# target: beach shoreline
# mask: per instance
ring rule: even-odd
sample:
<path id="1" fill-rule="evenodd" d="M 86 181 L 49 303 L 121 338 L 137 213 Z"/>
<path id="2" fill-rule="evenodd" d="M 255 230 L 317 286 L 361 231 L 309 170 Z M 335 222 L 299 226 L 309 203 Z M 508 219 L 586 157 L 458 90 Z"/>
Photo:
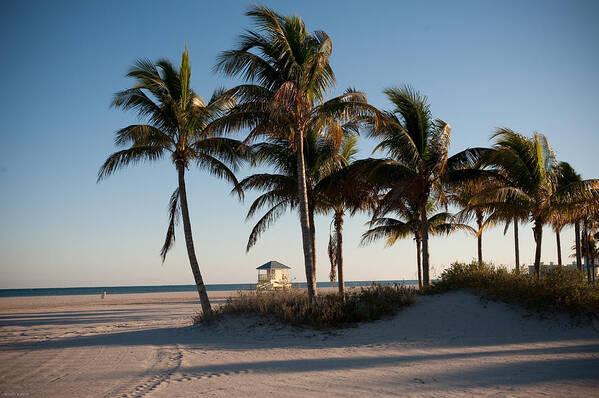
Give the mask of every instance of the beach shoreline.
<path id="1" fill-rule="evenodd" d="M 443 397 L 472 396 L 592 396 L 599 386 L 599 331 L 592 324 L 575 325 L 566 318 L 543 319 L 522 309 L 510 307 L 500 302 L 486 302 L 466 290 L 433 296 L 419 296 L 415 304 L 403 310 L 395 317 L 336 331 L 321 331 L 291 327 L 253 317 L 228 317 L 209 325 L 193 325 L 192 317 L 200 308 L 196 292 L 127 294 L 108 296 L 103 300 L 98 296 L 61 296 L 0 299 L 0 393 L 26 393 L 32 396 L 195 396 L 200 392 L 219 397 L 261 395 L 273 393 L 281 397 L 339 395 L 347 396 L 432 395 Z M 215 306 L 237 292 L 208 292 Z"/>
<path id="2" fill-rule="evenodd" d="M 88 295 L 63 295 L 41 296 L 0 297 L 0 312 L 20 310 L 27 309 L 28 310 L 58 308 L 81 307 L 104 307 L 109 308 L 115 305 L 128 305 L 158 303 L 199 303 L 198 293 L 193 292 L 163 292 L 141 293 L 113 294 L 109 294 L 102 298 L 100 294 Z M 208 293 L 210 299 L 217 303 L 223 302 L 229 297 L 237 294 L 237 291 L 214 291 Z"/>
<path id="3" fill-rule="evenodd" d="M 60 295 L 34 296 L 0 297 L 0 312 L 12 312 L 25 309 L 29 310 L 44 309 L 66 309 L 70 307 L 79 307 L 83 306 L 93 308 L 109 307 L 116 305 L 128 305 L 162 303 L 200 304 L 197 291 L 185 291 L 181 292 L 161 292 L 139 293 L 107 294 L 103 299 L 101 294 L 85 295 Z M 224 303 L 227 298 L 236 296 L 240 293 L 256 292 L 254 290 L 225 290 L 221 291 L 206 291 L 212 304 L 217 305 Z M 320 295 L 337 292 L 337 287 L 322 287 L 318 289 Z M 307 288 L 291 288 L 295 290 L 305 291 Z M 347 287 L 346 290 L 358 289 L 361 287 Z M 409 287 L 416 287 L 412 285 L 405 285 Z"/>

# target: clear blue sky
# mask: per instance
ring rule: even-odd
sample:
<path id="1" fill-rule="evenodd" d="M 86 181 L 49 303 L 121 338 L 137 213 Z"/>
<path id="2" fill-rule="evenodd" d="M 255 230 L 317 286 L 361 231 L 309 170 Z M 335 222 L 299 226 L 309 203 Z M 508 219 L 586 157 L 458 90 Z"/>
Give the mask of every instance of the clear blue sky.
<path id="1" fill-rule="evenodd" d="M 216 54 L 233 46 L 237 35 L 250 26 L 245 13 L 248 1 L 199 2 L 115 1 L 32 2 L 3 0 L 0 5 L 1 74 L 4 88 L 0 99 L 0 288 L 164 284 L 193 284 L 180 230 L 176 247 L 162 266 L 158 254 L 166 230 L 168 197 L 176 185 L 176 174 L 170 162 L 129 168 L 96 185 L 96 173 L 103 160 L 113 151 L 113 132 L 136 120 L 135 115 L 108 108 L 113 93 L 130 85 L 124 74 L 136 59 L 169 57 L 177 63 L 186 42 L 191 54 L 193 88 L 207 98 L 216 86 L 237 83 L 212 74 Z M 599 176 L 597 164 L 599 136 L 595 122 L 599 107 L 599 23 L 599 3 L 594 1 L 454 1 L 372 1 L 312 1 L 282 2 L 264 2 L 284 14 L 297 13 L 303 17 L 309 30 L 324 29 L 333 39 L 332 63 L 338 83 L 335 95 L 350 85 L 366 92 L 371 103 L 383 109 L 390 108 L 380 91 L 386 87 L 408 83 L 429 96 L 434 115 L 452 124 L 452 152 L 471 146 L 487 146 L 494 126 L 507 126 L 529 135 L 536 130 L 547 135 L 560 160 L 567 160 L 586 178 Z M 191 217 L 201 267 L 206 283 L 249 282 L 255 280 L 255 267 L 273 258 L 293 266 L 293 276 L 304 281 L 299 224 L 295 213 L 283 217 L 248 255 L 244 249 L 252 223 L 244 222 L 247 206 L 229 195 L 230 185 L 194 170 L 188 176 Z M 357 247 L 367 216 L 358 216 L 346 222 L 345 247 L 346 280 L 415 279 L 415 247 L 410 239 L 386 250 L 381 243 L 365 248 Z M 476 256 L 476 241 L 471 237 L 459 234 L 431 241 L 432 263 L 437 273 L 452 260 L 469 260 Z M 485 235 L 485 258 L 513 266 L 513 239 L 499 228 Z M 330 218 L 317 219 L 318 280 L 327 280 L 329 263 L 326 255 Z M 530 225 L 521 228 L 521 261 L 531 263 L 534 253 Z M 554 237 L 547 228 L 543 248 L 543 261 L 556 261 Z M 567 253 L 572 242 L 572 230 L 565 230 L 562 240 Z M 362 156 L 369 156 L 373 142 L 361 139 Z M 250 172 L 246 168 L 238 173 L 241 178 Z"/>

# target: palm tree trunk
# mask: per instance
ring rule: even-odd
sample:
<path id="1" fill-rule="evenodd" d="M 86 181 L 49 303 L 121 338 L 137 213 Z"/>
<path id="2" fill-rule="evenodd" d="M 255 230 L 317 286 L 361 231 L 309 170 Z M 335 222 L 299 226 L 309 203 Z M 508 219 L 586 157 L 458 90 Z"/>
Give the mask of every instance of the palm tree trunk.
<path id="1" fill-rule="evenodd" d="M 561 266 L 562 266 L 561 244 L 560 239 L 560 233 L 559 231 L 555 231 L 556 235 L 557 252 L 558 260 L 558 265 Z"/>
<path id="2" fill-rule="evenodd" d="M 514 233 L 515 253 L 515 263 L 516 269 L 519 273 L 520 270 L 519 265 L 520 267 L 519 258 L 519 247 L 518 226 L 518 222 L 516 218 L 515 217 L 513 221 L 514 223 Z"/>
<path id="3" fill-rule="evenodd" d="M 314 213 L 314 207 L 309 199 L 309 210 L 310 230 L 311 244 L 313 249 L 312 254 L 312 278 L 311 282 L 314 288 L 315 293 L 316 291 L 317 276 L 316 271 L 316 240 L 315 236 L 316 232 L 315 230 Z"/>
<path id="4" fill-rule="evenodd" d="M 540 276 L 540 264 L 541 256 L 542 234 L 542 229 L 543 225 L 540 221 L 536 220 L 534 228 L 534 234 L 536 245 L 535 256 L 535 260 L 534 267 L 535 275 L 538 279 Z"/>
<path id="5" fill-rule="evenodd" d="M 477 234 L 478 256 L 478 262 L 479 266 L 482 266 L 483 261 L 482 246 L 482 229 L 481 231 L 483 221 L 483 217 L 482 212 L 478 211 L 476 213 L 476 220 L 478 229 Z"/>
<path id="6" fill-rule="evenodd" d="M 417 265 L 418 271 L 417 269 L 418 279 L 418 283 L 419 289 L 422 289 L 422 281 L 421 260 L 421 242 L 420 238 L 416 237 L 417 258 Z"/>
<path id="7" fill-rule="evenodd" d="M 430 286 L 430 269 L 429 260 L 428 233 L 428 220 L 426 212 L 426 202 L 422 201 L 420 214 L 421 220 L 422 250 L 422 270 L 423 286 Z"/>
<path id="8" fill-rule="evenodd" d="M 590 263 L 590 247 L 589 243 L 590 237 L 590 233 L 589 235 L 587 220 L 583 220 L 583 248 L 585 259 L 585 265 L 587 273 L 587 280 L 590 284 L 592 279 Z"/>
<path id="9" fill-rule="evenodd" d="M 335 225 L 337 245 L 337 265 L 338 285 L 339 293 L 342 297 L 344 294 L 344 287 L 343 266 L 342 243 L 342 238 L 343 222 L 344 212 L 341 210 L 340 212 L 336 212 L 335 217 Z"/>
<path id="10" fill-rule="evenodd" d="M 304 257 L 308 296 L 311 302 L 316 294 L 316 287 L 313 281 L 313 272 L 314 248 L 312 242 L 309 216 L 307 190 L 305 170 L 305 163 L 303 147 L 303 131 L 296 131 L 296 153 L 298 193 L 298 198 L 300 214 L 300 220 Z"/>
<path id="11" fill-rule="evenodd" d="M 179 190 L 181 208 L 187 251 L 192 271 L 198 292 L 203 313 L 205 314 L 211 311 L 211 307 L 196 256 L 192 236 L 192 232 L 188 208 L 186 193 L 185 180 L 184 176 L 185 172 L 185 167 L 182 165 L 177 165 Z"/>
<path id="12" fill-rule="evenodd" d="M 582 271 L 581 250 L 580 225 L 580 221 L 577 220 L 574 224 L 575 230 L 575 243 L 576 259 L 577 269 L 581 271 Z"/>

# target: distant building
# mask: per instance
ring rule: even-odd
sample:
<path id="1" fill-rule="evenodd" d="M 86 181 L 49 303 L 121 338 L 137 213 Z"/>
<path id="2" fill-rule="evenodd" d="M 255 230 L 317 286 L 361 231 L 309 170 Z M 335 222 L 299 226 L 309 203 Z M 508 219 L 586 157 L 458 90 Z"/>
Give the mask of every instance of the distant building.
<path id="1" fill-rule="evenodd" d="M 270 261 L 257 268 L 258 272 L 258 283 L 256 288 L 260 290 L 287 288 L 291 287 L 289 273 L 290 267 L 276 261 Z"/>
<path id="2" fill-rule="evenodd" d="M 551 261 L 548 265 L 541 261 L 540 266 L 542 271 L 544 268 L 549 269 L 553 269 L 560 266 Z M 594 260 L 595 270 L 595 277 L 599 279 L 599 258 Z M 582 257 L 582 268 L 586 277 L 587 273 L 587 268 L 586 259 Z M 571 269 L 577 269 L 576 263 L 569 264 L 565 264 L 564 267 Z M 528 273 L 533 275 L 534 271 L 534 264 L 528 266 Z"/>

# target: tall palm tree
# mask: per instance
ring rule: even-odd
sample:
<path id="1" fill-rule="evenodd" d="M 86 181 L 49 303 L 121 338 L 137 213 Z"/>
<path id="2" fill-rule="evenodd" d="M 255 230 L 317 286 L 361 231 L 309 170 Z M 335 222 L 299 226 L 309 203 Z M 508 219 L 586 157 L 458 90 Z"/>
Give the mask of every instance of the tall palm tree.
<path id="1" fill-rule="evenodd" d="M 416 243 L 418 276 L 419 289 L 423 286 L 421 267 L 421 244 L 422 240 L 419 204 L 403 200 L 399 203 L 396 203 L 395 212 L 399 217 L 397 218 L 390 218 L 384 217 L 372 219 L 369 224 L 371 228 L 362 235 L 361 244 L 363 245 L 381 239 L 385 239 L 387 248 L 391 246 L 397 242 L 397 240 L 413 236 Z M 462 230 L 475 233 L 474 229 L 467 225 L 460 222 L 453 214 L 446 212 L 436 212 L 439 207 L 430 202 L 427 207 L 428 226 L 430 235 L 437 235 L 448 234 L 458 230 Z"/>
<path id="2" fill-rule="evenodd" d="M 556 235 L 556 239 L 558 258 L 558 264 L 561 264 L 561 253 L 560 232 L 563 227 L 569 224 L 574 224 L 575 228 L 575 244 L 577 264 L 577 269 L 582 270 L 582 266 L 580 259 L 583 251 L 581 246 L 580 231 L 579 226 L 582 221 L 583 227 L 583 234 L 587 242 L 586 250 L 588 255 L 588 241 L 593 237 L 589 233 L 589 228 L 593 228 L 596 223 L 596 218 L 599 213 L 599 179 L 589 179 L 583 180 L 567 162 L 560 162 L 558 166 L 559 170 L 555 195 L 552 199 L 553 207 L 553 211 L 551 217 L 551 222 Z"/>
<path id="3" fill-rule="evenodd" d="M 535 274 L 539 277 L 543 226 L 559 217 L 565 219 L 571 219 L 579 213 L 578 208 L 586 200 L 594 198 L 595 182 L 590 180 L 571 184 L 558 191 L 558 180 L 560 172 L 555 155 L 545 136 L 535 133 L 531 139 L 506 128 L 499 128 L 492 137 L 496 140 L 492 150 L 484 158 L 485 166 L 498 168 L 506 182 L 482 193 L 474 199 L 473 203 L 491 208 L 500 207 L 506 207 L 525 209 L 533 226 L 533 232 L 536 244 L 535 257 Z"/>
<path id="4" fill-rule="evenodd" d="M 180 67 L 176 69 L 169 60 L 163 59 L 155 63 L 145 60 L 138 60 L 126 75 L 135 81 L 133 87 L 115 94 L 112 105 L 125 110 L 135 110 L 140 118 L 147 120 L 147 124 L 136 124 L 127 126 L 117 131 L 115 141 L 116 145 L 125 148 L 110 155 L 101 167 L 98 174 L 98 182 L 121 168 L 133 164 L 159 160 L 169 153 L 178 175 L 178 187 L 171 197 L 169 209 L 169 224 L 165 241 L 161 251 L 163 262 L 175 239 L 175 227 L 180 213 L 183 220 L 184 231 L 188 255 L 203 311 L 208 312 L 211 308 L 195 253 L 185 185 L 185 172 L 192 163 L 217 176 L 237 185 L 237 181 L 230 167 L 234 169 L 245 152 L 243 143 L 231 139 L 213 136 L 206 130 L 206 126 L 226 112 L 234 103 L 233 99 L 222 90 L 216 90 L 208 103 L 194 93 L 190 86 L 191 71 L 188 52 L 186 48 L 182 55 Z"/>
<path id="5" fill-rule="evenodd" d="M 422 261 L 423 285 L 430 285 L 428 236 L 430 231 L 426 208 L 427 204 L 433 197 L 443 204 L 447 202 L 444 185 L 448 179 L 453 178 L 453 171 L 473 165 L 485 149 L 479 148 L 467 149 L 452 156 L 448 155 L 451 126 L 440 119 L 433 119 L 427 98 L 408 86 L 392 88 L 383 91 L 395 107 L 392 112 L 387 112 L 370 123 L 370 135 L 381 140 L 375 149 L 385 151 L 389 157 L 385 159 L 369 159 L 362 162 L 365 172 L 369 174 L 370 179 L 388 192 L 382 200 L 373 217 L 378 218 L 391 211 L 398 198 L 408 197 L 418 205 L 422 245 Z"/>
<path id="6" fill-rule="evenodd" d="M 332 46 L 331 38 L 323 31 L 308 33 L 302 19 L 298 16 L 284 16 L 266 7 L 255 5 L 246 13 L 254 22 L 256 28 L 239 36 L 239 45 L 233 50 L 223 52 L 219 56 L 215 69 L 229 76 L 240 76 L 248 82 L 231 90 L 241 101 L 227 117 L 214 127 L 226 131 L 233 131 L 247 128 L 251 130 L 246 141 L 251 141 L 263 138 L 284 138 L 289 141 L 295 154 L 297 173 L 298 199 L 306 275 L 310 300 L 316 293 L 316 265 L 312 223 L 310 219 L 304 150 L 304 139 L 309 131 L 324 131 L 336 140 L 341 141 L 342 132 L 339 124 L 359 115 L 371 114 L 375 109 L 367 106 L 364 94 L 351 90 L 336 98 L 325 100 L 326 93 L 335 85 L 335 77 L 329 62 Z"/>
<path id="7" fill-rule="evenodd" d="M 570 184 L 578 184 L 583 181 L 581 176 L 573 168 L 568 162 L 560 162 L 558 166 L 559 168 L 559 175 L 557 181 L 558 186 L 557 188 L 557 192 L 564 191 L 569 189 Z M 560 214 L 554 214 L 554 219 L 552 223 L 556 236 L 556 241 L 558 257 L 558 264 L 562 265 L 561 256 L 561 252 L 560 231 L 565 226 L 564 221 L 566 220 L 560 219 Z M 579 226 L 581 220 L 577 219 L 572 222 L 575 228 L 575 238 L 576 256 L 577 268 L 582 271 L 581 255 L 580 232 Z"/>

